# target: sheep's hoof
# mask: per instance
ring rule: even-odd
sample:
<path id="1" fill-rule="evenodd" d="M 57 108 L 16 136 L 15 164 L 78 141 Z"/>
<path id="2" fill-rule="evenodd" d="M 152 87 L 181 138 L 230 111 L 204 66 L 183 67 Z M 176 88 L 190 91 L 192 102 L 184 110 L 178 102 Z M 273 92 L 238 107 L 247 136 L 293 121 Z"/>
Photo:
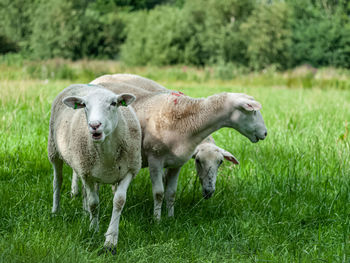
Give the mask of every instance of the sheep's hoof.
<path id="1" fill-rule="evenodd" d="M 105 247 L 100 251 L 99 255 L 105 254 L 106 255 L 116 255 L 117 251 L 115 246 L 107 246 L 109 247 Z"/>
<path id="2" fill-rule="evenodd" d="M 161 214 L 159 213 L 154 213 L 153 216 L 154 221 L 158 223 L 161 221 Z"/>
<path id="3" fill-rule="evenodd" d="M 59 213 L 59 209 L 52 209 L 51 213 L 51 217 L 56 217 Z"/>
<path id="4" fill-rule="evenodd" d="M 57 212 L 53 213 L 52 211 L 51 216 L 51 218 L 56 218 L 58 216 Z"/>

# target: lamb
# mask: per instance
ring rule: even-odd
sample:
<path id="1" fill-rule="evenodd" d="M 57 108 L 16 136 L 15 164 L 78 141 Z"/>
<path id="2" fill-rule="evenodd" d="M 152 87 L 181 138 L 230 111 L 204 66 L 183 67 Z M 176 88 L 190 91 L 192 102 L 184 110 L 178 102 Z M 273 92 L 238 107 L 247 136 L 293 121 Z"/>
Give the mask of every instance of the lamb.
<path id="1" fill-rule="evenodd" d="M 223 127 L 229 127 L 235 129 L 254 143 L 264 139 L 267 135 L 267 130 L 260 112 L 261 104 L 253 99 L 253 97 L 239 93 L 223 93 L 200 99 L 195 99 L 187 96 L 166 92 L 146 93 L 136 101 L 133 105 L 139 119 L 142 130 L 142 167 L 149 167 L 154 201 L 154 217 L 160 221 L 162 204 L 164 196 L 167 204 L 168 216 L 174 216 L 174 206 L 177 183 L 179 172 L 183 164 L 191 158 L 197 146 L 212 133 Z M 127 88 L 125 83 L 98 83 L 102 86 L 116 93 L 126 90 L 130 91 L 136 88 Z M 163 168 L 168 168 L 165 177 L 165 187 L 163 181 Z M 143 89 L 137 88 L 139 93 Z M 91 84 L 97 84 L 95 80 Z"/>
<path id="2" fill-rule="evenodd" d="M 209 198 L 214 194 L 215 190 L 217 177 L 219 168 L 225 159 L 237 165 L 238 165 L 239 161 L 229 152 L 217 146 L 216 145 L 214 139 L 209 135 L 204 141 L 197 146 L 194 153 L 193 158 L 195 158 L 195 164 L 196 170 L 202 186 L 202 194 L 205 199 Z"/>
<path id="3" fill-rule="evenodd" d="M 99 227 L 98 219 L 99 207 L 99 200 L 97 190 L 94 186 L 97 182 L 115 185 L 117 189 L 114 195 L 112 217 L 107 231 L 104 247 L 115 254 L 118 237 L 119 220 L 126 200 L 126 192 L 131 181 L 141 169 L 141 127 L 133 109 L 129 106 L 136 98 L 131 94 L 116 94 L 98 85 L 88 85 L 78 84 L 72 85 L 65 89 L 57 96 L 52 105 L 48 141 L 48 157 L 54 169 L 53 192 L 53 203 L 52 212 L 55 213 L 59 211 L 60 193 L 62 182 L 62 170 L 63 162 L 67 163 L 81 179 L 86 192 L 85 205 L 90 214 L 90 229 L 97 231 Z"/>
<path id="4" fill-rule="evenodd" d="M 209 199 L 214 193 L 218 170 L 220 166 L 225 159 L 237 165 L 239 164 L 238 160 L 229 152 L 217 146 L 213 138 L 210 136 L 196 147 L 193 157 L 196 163 L 196 170 L 202 186 L 202 194 L 204 198 Z M 137 75 L 129 74 L 115 74 L 111 75 L 104 75 L 94 80 L 93 83 L 109 82 L 113 83 L 120 82 L 132 85 L 151 92 L 167 92 L 172 93 L 173 91 L 168 89 L 152 80 Z M 72 197 L 78 194 L 78 186 L 77 177 L 73 176 L 72 189 Z M 137 96 L 136 101 L 138 100 L 138 94 L 133 93 Z M 174 92 L 178 95 L 182 93 Z"/>

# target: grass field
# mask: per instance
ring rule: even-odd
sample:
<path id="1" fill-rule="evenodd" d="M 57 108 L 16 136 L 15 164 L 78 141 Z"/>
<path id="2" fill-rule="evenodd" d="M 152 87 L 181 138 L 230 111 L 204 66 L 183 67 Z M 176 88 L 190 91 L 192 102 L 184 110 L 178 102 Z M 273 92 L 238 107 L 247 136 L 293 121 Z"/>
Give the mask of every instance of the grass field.
<path id="1" fill-rule="evenodd" d="M 263 106 L 262 112 L 268 131 L 267 139 L 254 145 L 234 130 L 224 128 L 213 135 L 218 145 L 232 152 L 240 161 L 239 168 L 226 162 L 220 167 L 216 193 L 210 200 L 202 200 L 200 184 L 195 175 L 194 161 L 189 161 L 182 170 L 178 187 L 174 219 L 163 218 L 159 225 L 152 220 L 153 203 L 149 175 L 146 169 L 142 170 L 130 186 L 121 220 L 117 256 L 99 255 L 112 211 L 112 198 L 110 188 L 105 186 L 101 188 L 100 231 L 95 234 L 89 232 L 89 218 L 83 213 L 81 198 L 71 199 L 69 194 L 71 178 L 70 168 L 65 168 L 60 214 L 55 217 L 51 217 L 52 193 L 52 170 L 47 157 L 47 137 L 51 102 L 58 92 L 70 84 L 86 80 L 87 76 L 73 80 L 35 78 L 12 68 L 1 65 L 2 75 L 0 85 L 0 262 L 190 262 L 350 262 L 350 133 L 350 89 L 328 88 L 312 81 L 309 88 L 288 88 L 284 85 L 268 85 L 267 77 L 255 76 L 245 85 L 238 81 L 228 80 L 186 78 L 182 79 L 160 78 L 159 82 L 170 89 L 179 90 L 193 97 L 201 97 L 224 91 L 246 93 L 254 96 Z M 253 78 L 266 80 L 262 86 Z M 153 76 L 159 76 L 166 71 L 161 71 Z M 142 70 L 132 72 L 143 74 Z"/>

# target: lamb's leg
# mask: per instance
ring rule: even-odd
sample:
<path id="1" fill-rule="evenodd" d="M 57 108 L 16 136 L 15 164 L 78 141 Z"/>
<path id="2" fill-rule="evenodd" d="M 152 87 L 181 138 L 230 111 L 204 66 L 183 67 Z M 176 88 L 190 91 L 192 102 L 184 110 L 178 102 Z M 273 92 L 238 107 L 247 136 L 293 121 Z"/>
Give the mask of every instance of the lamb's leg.
<path id="1" fill-rule="evenodd" d="M 79 178 L 77 174 L 76 174 L 74 170 L 73 173 L 72 177 L 71 192 L 71 196 L 72 198 L 78 195 L 79 191 L 79 186 L 78 181 L 79 183 Z"/>
<path id="2" fill-rule="evenodd" d="M 82 188 L 83 204 L 83 210 L 87 212 L 89 212 L 89 206 L 87 196 L 86 190 L 83 184 Z M 97 183 L 94 184 L 94 189 L 98 197 L 99 193 L 99 184 Z"/>
<path id="3" fill-rule="evenodd" d="M 118 185 L 113 199 L 113 208 L 111 220 L 107 231 L 105 234 L 106 239 L 104 244 L 105 248 L 107 248 L 111 250 L 112 254 L 115 254 L 115 249 L 118 240 L 119 224 L 121 213 L 123 209 L 126 199 L 126 193 L 129 185 L 133 177 L 133 175 L 132 174 L 128 174 Z"/>
<path id="4" fill-rule="evenodd" d="M 89 212 L 89 208 L 87 195 L 86 190 L 83 184 L 82 188 L 83 204 L 83 210 L 87 212 Z"/>
<path id="5" fill-rule="evenodd" d="M 53 202 L 52 213 L 57 213 L 59 209 L 60 197 L 60 191 L 62 184 L 62 173 L 63 161 L 59 159 L 57 159 L 52 162 L 52 163 L 54 171 L 53 176 L 54 176 L 53 181 Z"/>
<path id="6" fill-rule="evenodd" d="M 99 198 L 95 188 L 95 184 L 92 182 L 83 178 L 82 179 L 84 189 L 85 187 L 86 195 L 86 201 L 88 206 L 88 210 L 90 214 L 90 230 L 93 230 L 97 232 L 99 228 L 98 216 L 99 212 Z"/>
<path id="7" fill-rule="evenodd" d="M 167 173 L 165 178 L 166 182 L 166 187 L 165 196 L 168 213 L 169 218 L 174 216 L 174 208 L 175 198 L 177 186 L 178 178 L 180 171 L 181 167 L 177 168 L 171 168 L 167 169 Z"/>
<path id="8" fill-rule="evenodd" d="M 163 174 L 163 164 L 157 159 L 149 156 L 148 161 L 150 174 L 152 185 L 152 189 L 154 201 L 154 216 L 156 220 L 160 220 L 161 216 L 161 209 L 164 196 Z"/>

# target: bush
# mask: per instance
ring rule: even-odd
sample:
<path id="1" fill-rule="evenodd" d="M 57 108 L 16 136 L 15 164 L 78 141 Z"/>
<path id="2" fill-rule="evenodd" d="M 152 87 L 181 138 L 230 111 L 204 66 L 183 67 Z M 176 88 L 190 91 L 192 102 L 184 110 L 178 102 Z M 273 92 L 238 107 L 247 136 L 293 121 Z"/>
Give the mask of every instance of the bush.
<path id="1" fill-rule="evenodd" d="M 118 58 L 120 51 L 120 47 L 125 39 L 125 23 L 123 17 L 123 15 L 113 1 L 98 0 L 90 3 L 87 7 L 84 13 L 84 18 L 81 24 L 82 35 L 81 46 L 81 57 L 105 58 Z"/>
<path id="2" fill-rule="evenodd" d="M 245 23 L 240 26 L 241 33 L 244 42 L 247 47 L 247 54 L 249 66 L 254 69 L 261 69 L 273 64 L 277 66 L 277 68 L 286 68 L 289 64 L 290 60 L 291 32 L 289 20 L 290 16 L 287 5 L 282 2 L 278 2 L 271 4 L 266 4 L 262 3 L 256 7 Z"/>
<path id="3" fill-rule="evenodd" d="M 17 44 L 10 40 L 6 37 L 2 35 L 0 35 L 0 54 L 4 54 L 10 52 L 16 52 L 19 50 L 19 46 L 18 48 Z"/>
<path id="4" fill-rule="evenodd" d="M 83 11 L 76 9 L 72 1 L 66 0 L 59 1 L 53 0 L 48 0 L 46 1 L 42 0 L 34 15 L 36 17 L 41 19 L 33 19 L 33 33 L 31 37 L 31 47 L 34 57 L 43 58 L 61 57 L 64 58 L 76 58 L 80 55 L 75 54 L 81 42 L 82 33 L 81 26 L 81 21 L 83 18 Z"/>
<path id="5" fill-rule="evenodd" d="M 122 59 L 129 64 L 151 64 L 160 65 L 182 63 L 200 65 L 221 61 L 233 61 L 242 57 L 242 42 L 239 38 L 237 32 L 238 26 L 241 20 L 249 13 L 253 5 L 253 0 L 243 1 L 233 0 L 223 2 L 211 0 L 204 5 L 202 0 L 187 1 L 182 9 L 171 6 L 160 6 L 148 12 L 145 11 L 133 13 L 127 23 L 127 39 L 122 49 Z"/>
<path id="6" fill-rule="evenodd" d="M 192 63 L 198 57 L 195 53 L 197 53 L 195 41 L 193 37 L 195 33 L 193 28 L 184 18 L 184 14 L 181 9 L 175 7 L 165 6 L 160 6 L 149 12 L 143 11 L 133 14 L 132 19 L 128 20 L 127 31 L 128 33 L 126 41 L 122 48 L 122 57 L 125 62 L 129 64 L 147 64 L 160 65 L 184 63 Z"/>
<path id="7" fill-rule="evenodd" d="M 199 44 L 201 47 L 201 60 L 202 64 L 215 64 L 219 63 L 220 65 L 231 62 L 244 64 L 245 58 L 245 52 L 246 48 L 241 38 L 239 27 L 242 22 L 246 20 L 246 19 L 254 8 L 254 0 L 248 0 L 243 1 L 233 0 L 222 1 L 208 0 L 204 6 L 202 0 L 195 0 L 193 1 L 188 1 L 184 7 L 190 18 L 193 17 Z"/>
<path id="8" fill-rule="evenodd" d="M 299 1 L 292 4 L 294 15 L 292 22 L 293 33 L 292 38 L 293 43 L 291 50 L 293 57 L 292 65 L 299 65 L 304 63 L 308 63 L 317 67 L 334 65 L 332 66 L 346 67 L 350 67 L 350 50 L 349 46 L 350 42 L 350 35 L 349 31 L 350 27 L 348 16 L 344 19 L 342 15 L 342 10 L 337 9 L 333 10 L 325 10 L 314 5 L 307 1 Z"/>
<path id="9" fill-rule="evenodd" d="M 257 70 L 269 67 L 280 69 L 293 67 L 307 63 L 315 67 L 330 66 L 350 68 L 350 2 L 345 0 L 325 0 L 321 1 L 309 0 L 265 0 L 261 1 L 251 0 L 187 0 L 144 0 L 140 1 L 128 0 L 0 0 L 0 53 L 16 52 L 36 58 L 44 59 L 57 57 L 76 60 L 82 58 L 123 59 L 127 64 L 138 65 L 147 65 L 190 64 L 200 66 L 216 66 L 225 77 L 230 77 L 233 68 L 248 68 Z"/>
<path id="10" fill-rule="evenodd" d="M 88 57 L 96 58 L 94 57 L 104 58 L 117 57 L 119 51 L 119 47 L 124 38 L 124 24 L 117 14 L 119 13 L 111 12 L 106 14 L 102 11 L 97 9 L 94 3 L 89 6 L 86 1 L 82 0 L 69 1 L 69 0 L 58 1 L 54 0 L 42 1 L 36 11 L 35 16 L 41 19 L 33 19 L 33 33 L 31 37 L 31 47 L 34 57 L 43 58 L 48 58 L 59 57 L 73 59 Z"/>
<path id="11" fill-rule="evenodd" d="M 28 49 L 30 44 L 29 39 L 32 32 L 31 27 L 31 20 L 35 11 L 37 7 L 37 0 L 29 0 L 25 1 L 21 0 L 0 0 L 0 30 L 2 37 L 7 40 L 1 40 L 6 42 L 8 46 L 9 42 L 12 47 L 10 51 L 17 51 L 21 49 L 26 50 Z"/>

